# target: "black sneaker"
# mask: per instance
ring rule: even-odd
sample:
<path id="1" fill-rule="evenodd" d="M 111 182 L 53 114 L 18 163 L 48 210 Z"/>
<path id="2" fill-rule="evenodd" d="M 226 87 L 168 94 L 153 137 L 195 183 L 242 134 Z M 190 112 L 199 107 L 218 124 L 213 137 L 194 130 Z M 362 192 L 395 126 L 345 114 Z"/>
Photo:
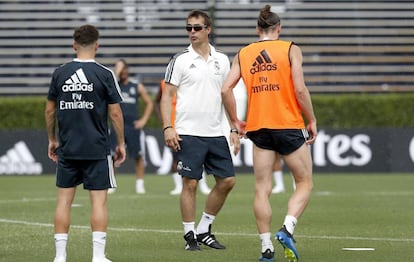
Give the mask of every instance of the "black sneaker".
<path id="1" fill-rule="evenodd" d="M 189 231 L 188 233 L 184 235 L 184 238 L 186 242 L 185 249 L 185 250 L 192 251 L 200 251 L 200 248 L 198 244 L 197 240 L 193 231 Z"/>
<path id="2" fill-rule="evenodd" d="M 272 262 L 274 261 L 274 252 L 273 252 L 269 249 L 268 249 L 260 255 L 262 256 L 260 258 L 259 256 L 259 261 Z"/>
<path id="3" fill-rule="evenodd" d="M 197 241 L 209 247 L 216 249 L 225 249 L 225 246 L 224 246 L 218 242 L 213 234 L 211 234 L 211 226 L 210 224 L 208 232 L 200 234 L 197 235 Z"/>

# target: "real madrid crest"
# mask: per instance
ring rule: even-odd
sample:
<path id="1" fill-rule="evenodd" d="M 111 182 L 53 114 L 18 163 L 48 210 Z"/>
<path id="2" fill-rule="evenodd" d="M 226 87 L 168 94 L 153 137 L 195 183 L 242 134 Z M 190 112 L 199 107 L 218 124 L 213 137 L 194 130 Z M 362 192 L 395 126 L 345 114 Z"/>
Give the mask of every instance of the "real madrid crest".
<path id="1" fill-rule="evenodd" d="M 220 74 L 220 68 L 221 70 L 219 62 L 216 60 L 215 59 L 214 64 L 215 74 Z"/>
<path id="2" fill-rule="evenodd" d="M 132 95 L 136 95 L 136 90 L 137 92 L 136 87 L 131 87 L 130 90 L 130 94 Z"/>

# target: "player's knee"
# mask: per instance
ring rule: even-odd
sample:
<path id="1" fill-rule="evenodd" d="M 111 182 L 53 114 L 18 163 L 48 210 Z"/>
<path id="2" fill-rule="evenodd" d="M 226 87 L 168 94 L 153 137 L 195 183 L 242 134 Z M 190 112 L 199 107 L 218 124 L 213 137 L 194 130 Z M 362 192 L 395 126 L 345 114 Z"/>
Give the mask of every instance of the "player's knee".
<path id="1" fill-rule="evenodd" d="M 234 187 L 236 183 L 236 181 L 235 177 L 229 177 L 222 180 L 222 185 L 225 191 L 231 191 Z"/>
<path id="2" fill-rule="evenodd" d="M 184 176 L 182 182 L 183 190 L 189 191 L 196 192 L 197 190 L 198 181 L 196 179 L 192 179 L 185 177 Z"/>
<path id="3" fill-rule="evenodd" d="M 297 180 L 295 179 L 296 188 L 301 190 L 305 190 L 309 192 L 312 192 L 313 190 L 313 182 L 311 178 L 312 177 L 304 177 L 302 178 Z"/>

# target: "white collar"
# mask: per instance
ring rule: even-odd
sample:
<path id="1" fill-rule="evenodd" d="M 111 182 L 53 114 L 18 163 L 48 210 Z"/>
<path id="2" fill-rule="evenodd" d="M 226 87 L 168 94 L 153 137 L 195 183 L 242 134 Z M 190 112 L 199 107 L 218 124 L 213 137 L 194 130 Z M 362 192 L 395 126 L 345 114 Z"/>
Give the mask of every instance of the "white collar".
<path id="1" fill-rule="evenodd" d="M 74 58 L 73 61 L 78 62 L 95 62 L 95 60 L 93 59 L 89 59 L 83 60 L 76 58 Z"/>
<path id="2" fill-rule="evenodd" d="M 200 57 L 200 56 L 194 49 L 191 44 L 188 47 L 189 52 L 192 53 L 192 54 L 194 58 Z M 210 54 L 209 54 L 211 57 L 215 57 L 216 52 L 217 54 L 215 47 L 210 44 L 209 43 L 210 50 Z"/>

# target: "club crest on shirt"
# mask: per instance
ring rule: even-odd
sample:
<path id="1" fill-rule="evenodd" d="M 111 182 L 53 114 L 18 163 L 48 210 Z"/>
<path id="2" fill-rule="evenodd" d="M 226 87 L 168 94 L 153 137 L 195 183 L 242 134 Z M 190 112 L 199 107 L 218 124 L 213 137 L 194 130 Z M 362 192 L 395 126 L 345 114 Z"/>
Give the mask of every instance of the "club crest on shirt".
<path id="1" fill-rule="evenodd" d="M 215 74 L 218 75 L 216 74 L 220 74 L 221 66 L 220 68 L 220 63 L 216 60 L 215 59 L 214 64 Z"/>
<path id="2" fill-rule="evenodd" d="M 137 91 L 135 87 L 131 87 L 129 93 L 132 95 L 136 95 L 136 91 Z"/>

